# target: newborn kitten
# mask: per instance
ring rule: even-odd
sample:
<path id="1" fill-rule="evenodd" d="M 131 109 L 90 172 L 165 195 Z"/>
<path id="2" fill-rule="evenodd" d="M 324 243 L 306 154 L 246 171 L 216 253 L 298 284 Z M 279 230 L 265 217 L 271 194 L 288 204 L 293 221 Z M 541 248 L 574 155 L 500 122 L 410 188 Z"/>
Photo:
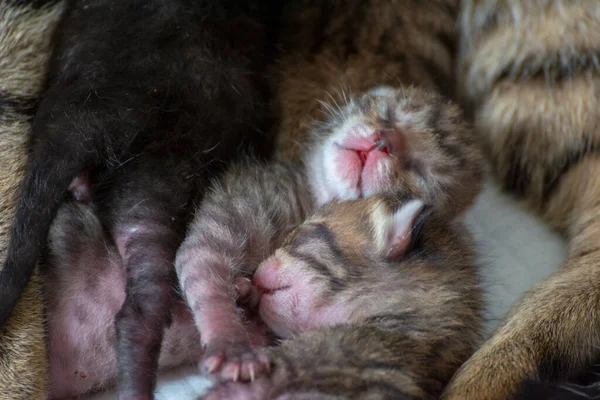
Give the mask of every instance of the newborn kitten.
<path id="1" fill-rule="evenodd" d="M 126 276 L 123 263 L 115 243 L 105 231 L 94 207 L 81 201 L 68 200 L 60 208 L 50 230 L 47 250 L 40 266 L 43 294 L 46 306 L 47 338 L 50 379 L 49 399 L 57 399 L 75 397 L 111 386 L 117 377 L 117 360 L 114 348 L 117 339 L 114 321 L 125 300 Z M 199 361 L 203 353 L 198 332 L 194 325 L 190 309 L 173 288 L 168 322 L 161 345 L 158 365 L 160 369 L 176 367 L 185 364 Z M 256 305 L 260 296 L 248 278 L 241 278 L 233 282 L 241 291 L 235 294 L 244 302 Z M 266 330 L 265 326 L 250 326 L 256 335 L 249 338 L 253 346 L 265 345 Z M 81 179 L 77 185 L 78 192 L 75 197 L 90 197 Z"/>
<path id="2" fill-rule="evenodd" d="M 274 182 L 264 190 L 259 187 L 246 194 L 246 177 L 231 178 L 199 207 L 186 239 L 177 253 L 176 268 L 179 281 L 207 351 L 203 366 L 225 379 L 248 379 L 266 371 L 266 362 L 249 349 L 244 322 L 237 306 L 232 281 L 239 276 L 251 276 L 260 261 L 280 245 L 286 229 L 301 221 L 315 207 L 333 200 L 348 200 L 399 190 L 419 197 L 439 211 L 456 218 L 470 205 L 479 191 L 483 172 L 483 160 L 474 134 L 463 120 L 459 109 L 440 94 L 452 84 L 452 49 L 456 4 L 452 1 L 432 1 L 428 2 L 363 0 L 316 2 L 298 1 L 289 9 L 284 20 L 283 58 L 279 72 L 277 105 L 281 123 L 277 149 L 278 161 L 295 170 L 303 181 L 292 186 L 285 182 Z M 290 196 L 302 198 L 303 209 L 296 210 L 284 201 Z M 302 187 L 302 193 L 290 195 L 297 187 Z"/>
<path id="3" fill-rule="evenodd" d="M 395 198 L 377 196 L 366 199 L 326 205 L 290 234 L 281 248 L 261 264 L 253 278 L 255 284 L 263 293 L 259 307 L 260 317 L 281 337 L 287 338 L 280 347 L 264 350 L 271 361 L 272 376 L 259 378 L 251 384 L 226 384 L 216 387 L 207 395 L 207 399 L 252 399 L 327 398 L 335 396 L 356 399 L 436 399 L 452 375 L 474 350 L 479 341 L 482 325 L 482 298 L 471 238 L 461 223 L 448 221 L 437 215 L 429 215 L 430 209 L 419 199 L 406 199 L 398 203 Z"/>
<path id="4" fill-rule="evenodd" d="M 117 360 L 114 348 L 117 340 L 114 320 L 125 300 L 126 276 L 122 260 L 113 239 L 105 232 L 93 206 L 69 199 L 59 210 L 49 232 L 48 249 L 40 266 L 43 293 L 46 304 L 47 334 L 50 383 L 49 388 L 49 399 L 57 399 L 81 396 L 91 391 L 100 390 L 114 384 L 117 377 Z M 158 364 L 161 368 L 172 367 L 199 360 L 202 354 L 198 332 L 195 328 L 187 305 L 180 298 L 171 302 L 169 309 L 169 323 L 164 332 Z M 172 296 L 177 297 L 174 290 Z"/>
<path id="5" fill-rule="evenodd" d="M 212 190 L 196 210 L 196 215 L 178 252 L 175 264 L 180 285 L 207 350 L 203 365 L 209 372 L 218 372 L 223 379 L 248 379 L 267 371 L 265 359 L 249 349 L 244 319 L 236 303 L 234 279 L 240 276 L 251 277 L 259 263 L 281 245 L 286 233 L 305 219 L 314 208 L 329 200 L 369 196 L 381 191 L 401 191 L 420 196 L 440 213 L 455 217 L 472 203 L 479 190 L 483 173 L 482 159 L 470 130 L 461 117 L 457 107 L 416 89 L 409 91 L 385 89 L 363 94 L 350 101 L 341 120 L 331 120 L 327 126 L 314 131 L 315 136 L 306 169 L 297 164 L 275 161 L 269 165 L 252 163 L 233 167 Z M 359 133 L 366 131 L 361 128 L 347 128 L 363 121 L 370 122 L 385 119 L 378 138 L 380 149 L 348 150 L 339 144 L 365 146 Z M 355 189 L 358 181 L 365 189 Z M 367 158 L 363 168 L 361 160 Z"/>

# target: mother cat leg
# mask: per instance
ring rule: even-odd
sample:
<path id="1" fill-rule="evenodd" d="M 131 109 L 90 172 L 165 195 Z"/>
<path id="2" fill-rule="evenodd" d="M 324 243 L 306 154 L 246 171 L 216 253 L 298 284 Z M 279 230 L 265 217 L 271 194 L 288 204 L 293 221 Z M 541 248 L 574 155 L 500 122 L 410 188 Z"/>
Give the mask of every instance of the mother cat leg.
<path id="1" fill-rule="evenodd" d="M 597 63 L 597 50 L 600 44 L 600 5 L 596 2 L 527 2 L 505 0 L 494 2 L 464 1 L 461 20 L 463 35 L 459 72 L 466 101 L 474 105 L 477 127 L 484 140 L 496 175 L 505 189 L 521 197 L 554 228 L 564 234 L 568 241 L 568 259 L 556 272 L 525 294 L 488 341 L 459 371 L 447 389 L 445 399 L 506 399 L 513 395 L 525 379 L 566 379 L 581 372 L 598 355 L 600 346 L 600 226 L 600 160 L 597 149 L 600 138 L 600 82 Z"/>
<path id="2" fill-rule="evenodd" d="M 196 212 L 196 217 L 190 226 L 186 238 L 177 253 L 176 268 L 179 282 L 186 300 L 192 311 L 206 351 L 203 367 L 211 372 L 218 372 L 222 378 L 250 380 L 268 371 L 268 360 L 250 348 L 254 346 L 266 344 L 266 338 L 260 328 L 246 317 L 236 303 L 238 299 L 236 284 L 239 278 L 250 278 L 259 263 L 271 253 L 283 240 L 287 232 L 303 220 L 311 206 L 311 197 L 305 185 L 303 176 L 299 170 L 283 164 L 273 164 L 269 166 L 256 162 L 235 164 L 210 191 Z"/>

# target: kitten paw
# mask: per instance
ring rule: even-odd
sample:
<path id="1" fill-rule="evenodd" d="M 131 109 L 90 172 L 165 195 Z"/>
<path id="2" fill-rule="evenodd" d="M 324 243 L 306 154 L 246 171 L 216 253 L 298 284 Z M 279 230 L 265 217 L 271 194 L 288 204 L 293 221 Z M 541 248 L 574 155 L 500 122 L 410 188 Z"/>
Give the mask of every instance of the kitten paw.
<path id="1" fill-rule="evenodd" d="M 202 364 L 204 369 L 210 374 L 214 374 L 222 380 L 235 382 L 240 381 L 253 381 L 259 377 L 268 375 L 270 372 L 270 361 L 267 355 L 257 350 L 253 350 L 247 346 L 233 345 L 227 346 L 219 346 L 213 349 L 208 348 Z"/>

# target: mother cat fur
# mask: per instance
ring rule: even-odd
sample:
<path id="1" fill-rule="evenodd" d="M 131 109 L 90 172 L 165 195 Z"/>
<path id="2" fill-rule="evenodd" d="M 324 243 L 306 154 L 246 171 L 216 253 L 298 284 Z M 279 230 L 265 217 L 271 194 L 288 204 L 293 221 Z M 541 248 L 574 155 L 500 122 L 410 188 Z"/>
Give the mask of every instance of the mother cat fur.
<path id="1" fill-rule="evenodd" d="M 31 130 L 31 123 L 37 100 L 44 88 L 48 62 L 52 48 L 52 37 L 64 11 L 65 1 L 22 1 L 4 0 L 0 4 L 0 114 L 0 262 L 4 262 L 7 252 L 10 228 L 15 212 L 20 183 L 25 173 Z M 48 381 L 48 367 L 45 342 L 43 304 L 37 271 L 20 298 L 11 317 L 0 331 L 0 398 L 20 400 L 42 399 L 46 397 Z"/>

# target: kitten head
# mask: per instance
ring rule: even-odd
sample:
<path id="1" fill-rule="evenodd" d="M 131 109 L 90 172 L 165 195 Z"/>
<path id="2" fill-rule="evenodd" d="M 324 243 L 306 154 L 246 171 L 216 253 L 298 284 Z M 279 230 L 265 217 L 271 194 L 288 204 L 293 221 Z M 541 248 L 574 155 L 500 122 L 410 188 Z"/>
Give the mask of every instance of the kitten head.
<path id="1" fill-rule="evenodd" d="M 336 110 L 326 106 L 332 112 L 329 120 L 315 129 L 316 144 L 308 155 L 307 163 L 311 182 L 319 205 L 324 204 L 332 200 L 350 200 L 367 197 L 379 193 L 402 191 L 423 200 L 437 208 L 448 207 L 459 214 L 471 204 L 480 189 L 484 168 L 484 160 L 472 130 L 464 120 L 457 106 L 439 96 L 416 88 L 398 89 L 379 87 L 349 101 L 347 105 Z"/>
<path id="2" fill-rule="evenodd" d="M 439 276 L 449 262 L 445 255 L 450 242 L 443 232 L 437 228 L 443 221 L 436 221 L 435 227 L 429 226 L 429 207 L 420 199 L 405 200 L 400 205 L 394 198 L 375 196 L 366 199 L 328 204 L 290 234 L 281 248 L 259 266 L 254 276 L 254 284 L 263 291 L 259 307 L 260 316 L 275 333 L 283 337 L 321 326 L 365 320 L 375 313 L 395 312 L 409 304 L 420 302 L 419 297 L 430 289 L 443 294 L 439 288 L 448 278 Z M 415 292 L 414 287 L 419 287 L 420 292 Z M 424 226 L 428 231 L 423 237 Z"/>

